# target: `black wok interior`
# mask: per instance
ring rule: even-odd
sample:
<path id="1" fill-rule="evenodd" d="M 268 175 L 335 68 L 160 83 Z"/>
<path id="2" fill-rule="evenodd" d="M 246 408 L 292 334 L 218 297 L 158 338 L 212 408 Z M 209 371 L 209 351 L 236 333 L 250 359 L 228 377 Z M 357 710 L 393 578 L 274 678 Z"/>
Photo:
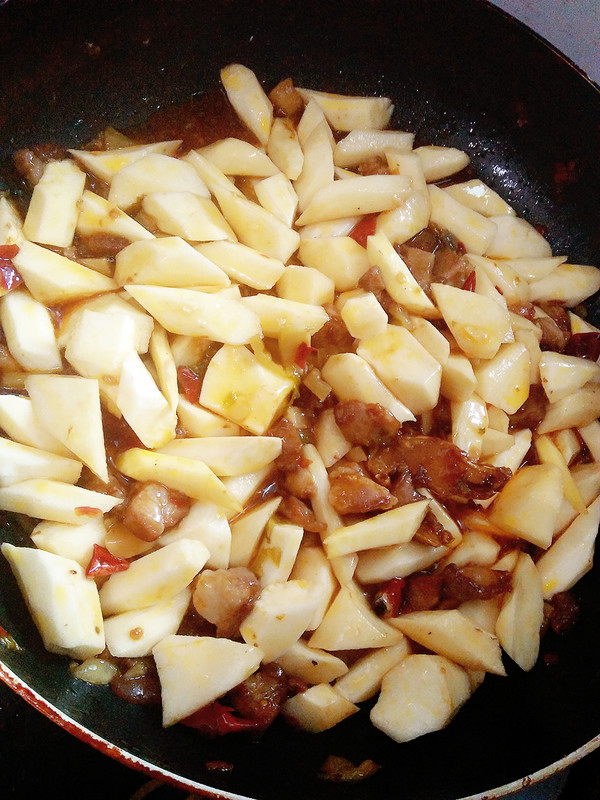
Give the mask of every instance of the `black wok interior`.
<path id="1" fill-rule="evenodd" d="M 288 75 L 301 86 L 345 93 L 390 95 L 395 104 L 393 127 L 416 131 L 418 143 L 449 144 L 468 151 L 477 173 L 532 223 L 542 226 L 556 254 L 568 254 L 570 262 L 600 264 L 600 94 L 595 86 L 550 47 L 484 0 L 366 0 L 356 3 L 171 0 L 10 0 L 0 7 L 0 188 L 21 189 L 11 169 L 10 154 L 19 147 L 48 142 L 77 147 L 109 124 L 121 129 L 142 121 L 162 105 L 181 102 L 218 84 L 219 68 L 236 60 L 255 70 L 267 89 Z M 576 587 L 582 610 L 578 626 L 563 637 L 546 636 L 538 666 L 528 675 L 507 663 L 510 678 L 489 677 L 446 730 L 400 746 L 370 727 L 366 710 L 318 737 L 299 733 L 278 722 L 259 742 L 236 737 L 207 742 L 182 725 L 162 731 L 158 711 L 123 704 L 105 687 L 92 687 L 69 677 L 66 661 L 44 652 L 4 560 L 0 561 L 0 622 L 25 648 L 20 652 L 1 650 L 0 659 L 25 682 L 76 721 L 130 753 L 189 780 L 261 800 L 409 798 L 413 800 L 447 800 L 493 789 L 538 771 L 578 749 L 600 733 L 600 644 L 598 566 Z M 318 779 L 318 769 L 329 754 L 345 756 L 356 763 L 370 757 L 382 768 L 365 783 L 338 785 Z M 17 528 L 0 516 L 1 538 L 16 543 L 23 539 Z M 233 762 L 233 772 L 223 774 L 208 771 L 205 763 L 216 760 Z M 590 303 L 591 320 L 600 325 L 600 312 Z M 567 170 L 568 181 L 555 180 Z"/>

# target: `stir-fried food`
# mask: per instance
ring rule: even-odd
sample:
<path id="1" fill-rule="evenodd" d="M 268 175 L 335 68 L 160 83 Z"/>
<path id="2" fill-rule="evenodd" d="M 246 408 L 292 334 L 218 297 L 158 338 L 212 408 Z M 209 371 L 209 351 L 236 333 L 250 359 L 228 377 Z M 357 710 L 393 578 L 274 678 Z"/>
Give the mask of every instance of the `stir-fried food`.
<path id="1" fill-rule="evenodd" d="M 221 70 L 223 93 L 169 114 L 168 108 L 134 131 L 107 130 L 83 149 L 36 146 L 15 155 L 29 202 L 0 196 L 0 509 L 31 519 L 31 535 L 2 545 L 47 649 L 69 657 L 74 678 L 105 684 L 129 702 L 161 702 L 164 726 L 181 722 L 210 735 L 263 731 L 279 716 L 314 733 L 341 723 L 369 700 L 372 723 L 399 742 L 444 727 L 489 673 L 504 675 L 507 658 L 529 671 L 538 659 L 543 630 L 565 631 L 578 615 L 571 589 L 591 565 L 600 514 L 600 331 L 586 319 L 581 303 L 600 288 L 600 270 L 555 254 L 539 231 L 474 174 L 467 152 L 417 141 L 412 133 L 391 129 L 393 106 L 389 98 L 342 96 L 299 87 L 288 77 L 266 94 L 256 75 L 237 63 Z"/>

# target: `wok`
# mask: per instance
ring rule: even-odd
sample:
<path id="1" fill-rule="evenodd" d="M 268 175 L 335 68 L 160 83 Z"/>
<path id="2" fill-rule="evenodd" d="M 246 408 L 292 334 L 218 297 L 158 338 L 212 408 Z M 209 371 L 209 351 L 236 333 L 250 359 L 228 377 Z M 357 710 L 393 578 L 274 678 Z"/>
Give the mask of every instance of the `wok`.
<path id="1" fill-rule="evenodd" d="M 524 217 L 544 229 L 555 253 L 567 253 L 571 262 L 600 264 L 600 92 L 572 64 L 518 23 L 485 2 L 472 0 L 366 0 L 359 3 L 225 0 L 219 3 L 197 0 L 9 1 L 0 10 L 0 188 L 20 189 L 10 166 L 10 154 L 19 147 L 45 142 L 77 147 L 109 123 L 120 129 L 139 123 L 164 104 L 178 103 L 217 85 L 219 68 L 234 60 L 251 67 L 268 88 L 287 75 L 299 85 L 344 93 L 389 95 L 396 104 L 392 126 L 417 132 L 417 143 L 452 145 L 468 151 L 476 171 Z M 538 665 L 527 675 L 508 664 L 509 678 L 488 677 L 447 729 L 399 746 L 371 727 L 364 711 L 318 737 L 300 733 L 277 723 L 257 742 L 233 736 L 207 742 L 183 725 L 162 731 L 158 709 L 123 704 L 105 687 L 94 687 L 71 678 L 65 661 L 44 651 L 4 559 L 0 564 L 0 624 L 20 643 L 18 652 L 0 645 L 0 677 L 31 703 L 79 737 L 127 763 L 212 796 L 329 800 L 342 796 L 347 800 L 395 797 L 419 800 L 500 796 L 577 760 L 600 744 L 600 601 L 598 565 L 576 586 L 582 614 L 574 630 L 561 637 L 546 636 Z M 370 757 L 382 768 L 363 783 L 339 785 L 318 779 L 318 769 L 330 753 L 358 762 Z M 17 543 L 23 539 L 17 526 L 2 516 L 1 539 Z M 219 760 L 235 765 L 230 773 L 213 772 L 206 763 Z M 590 303 L 591 320 L 600 323 L 597 304 Z"/>

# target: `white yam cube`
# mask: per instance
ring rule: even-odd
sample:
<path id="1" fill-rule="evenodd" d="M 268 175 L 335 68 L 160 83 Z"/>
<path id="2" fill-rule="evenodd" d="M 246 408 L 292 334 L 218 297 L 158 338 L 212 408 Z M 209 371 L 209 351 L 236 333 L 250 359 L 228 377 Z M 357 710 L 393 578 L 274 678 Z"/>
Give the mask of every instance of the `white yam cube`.
<path id="1" fill-rule="evenodd" d="M 429 221 L 431 205 L 428 193 L 423 191 L 414 191 L 407 195 L 398 206 L 390 210 L 381 212 L 377 217 L 376 226 L 376 232 L 381 232 L 389 239 L 392 244 L 401 244 L 406 242 L 426 227 Z"/>
<path id="2" fill-rule="evenodd" d="M 157 379 L 157 385 L 171 409 L 176 410 L 179 396 L 177 366 L 174 359 L 166 331 L 161 326 L 155 326 L 150 341 L 150 354 Z"/>
<path id="3" fill-rule="evenodd" d="M 312 631 L 319 626 L 335 592 L 338 585 L 333 573 L 332 566 L 320 546 L 303 546 L 298 553 L 291 575 L 291 580 L 307 580 L 310 585 L 310 591 L 317 599 L 317 604 L 312 618 L 307 627 L 307 631 Z"/>
<path id="4" fill-rule="evenodd" d="M 102 517 L 98 516 L 80 525 L 76 525 L 57 522 L 43 521 L 36 525 L 31 535 L 32 542 L 40 549 L 77 561 L 85 570 L 92 558 L 94 545 L 104 546 L 106 537 L 106 527 Z"/>
<path id="5" fill-rule="evenodd" d="M 414 654 L 406 657 L 383 678 L 381 695 L 370 713 L 371 724 L 398 742 L 406 742 L 445 727 L 471 695 L 472 689 L 468 672 L 444 656 L 425 654 Z"/>
<path id="6" fill-rule="evenodd" d="M 200 396 L 200 404 L 257 435 L 264 434 L 288 399 L 294 387 L 294 381 L 273 365 L 266 364 L 245 347 L 234 347 L 225 345 L 213 356 L 205 373 Z"/>
<path id="7" fill-rule="evenodd" d="M 254 182 L 254 190 L 260 205 L 287 225 L 292 226 L 295 218 L 298 206 L 298 196 L 290 180 L 283 173 L 279 172 L 275 175 Z"/>
<path id="8" fill-rule="evenodd" d="M 194 539 L 203 543 L 209 551 L 209 556 L 206 562 L 205 567 L 213 569 L 225 569 L 229 567 L 231 548 L 231 529 L 225 513 L 214 503 L 203 501 L 194 501 L 188 512 L 180 522 L 158 538 L 158 545 L 164 546 L 180 539 Z"/>
<path id="9" fill-rule="evenodd" d="M 292 181 L 296 180 L 302 171 L 304 156 L 297 133 L 291 120 L 284 118 L 275 118 L 272 124 L 267 147 L 267 153 L 274 164 Z"/>
<path id="10" fill-rule="evenodd" d="M 371 97 L 342 95 L 296 87 L 306 104 L 312 99 L 319 105 L 332 128 L 339 131 L 351 131 L 355 129 L 382 129 L 388 126 L 394 107 L 389 98 L 385 97 Z"/>
<path id="11" fill-rule="evenodd" d="M 118 378 L 126 356 L 131 352 L 136 352 L 137 334 L 133 317 L 125 314 L 97 311 L 86 308 L 78 315 L 65 349 L 65 357 L 81 376 L 92 378 L 101 378 L 108 376 Z"/>
<path id="12" fill-rule="evenodd" d="M 369 268 L 369 260 L 365 249 L 349 236 L 327 236 L 301 240 L 298 254 L 304 266 L 317 270 L 330 279 L 338 291 L 344 291 L 355 288 L 359 280 Z"/>
<path id="13" fill-rule="evenodd" d="M 550 402 L 558 401 L 585 385 L 589 381 L 600 382 L 600 366 L 594 360 L 571 356 L 552 351 L 544 351 L 541 356 L 539 364 L 541 383 Z"/>
<path id="14" fill-rule="evenodd" d="M 511 268 L 509 264 L 500 259 L 495 259 L 468 254 L 467 258 L 476 268 L 478 277 L 482 270 L 486 276 L 501 293 L 509 305 L 514 305 L 528 302 L 530 298 L 529 283 L 518 272 Z"/>
<path id="15" fill-rule="evenodd" d="M 110 183 L 118 172 L 136 161 L 145 157 L 150 154 L 156 153 L 171 156 L 176 152 L 181 144 L 181 140 L 173 140 L 139 145 L 134 145 L 105 150 L 92 151 L 71 149 L 69 153 L 91 173 L 95 175 L 105 182 Z"/>
<path id="16" fill-rule="evenodd" d="M 499 215 L 488 218 L 497 226 L 495 232 L 487 247 L 482 254 L 486 255 L 491 258 L 545 258 L 552 255 L 550 245 L 533 225 L 521 218 L 511 215 Z"/>
<path id="17" fill-rule="evenodd" d="M 280 497 L 275 497 L 250 509 L 231 522 L 231 549 L 229 563 L 230 567 L 243 566 L 249 566 L 253 558 L 266 525 L 275 513 L 281 501 Z"/>
<path id="18" fill-rule="evenodd" d="M 142 202 L 142 209 L 148 216 L 154 220 L 159 230 L 166 234 L 181 237 L 186 240 L 196 242 L 226 239 L 235 240 L 235 235 L 215 204 L 208 198 L 189 192 L 179 191 L 157 192 L 146 195 Z"/>
<path id="19" fill-rule="evenodd" d="M 540 631 L 544 618 L 544 601 L 542 591 L 542 579 L 531 557 L 527 553 L 521 552 L 512 576 L 512 589 L 505 597 L 496 624 L 496 634 L 504 650 L 525 672 L 534 668 L 539 653 L 540 641 Z"/>
<path id="20" fill-rule="evenodd" d="M 459 202 L 485 216 L 508 215 L 515 215 L 515 211 L 493 190 L 480 179 L 472 179 L 465 181 L 456 183 L 444 188 L 446 192 Z"/>
<path id="21" fill-rule="evenodd" d="M 329 318 L 328 314 L 323 307 L 299 302 L 266 294 L 257 294 L 242 298 L 242 304 L 256 314 L 260 322 L 263 335 L 270 337 L 278 337 L 283 336 L 292 338 L 298 341 L 309 341 L 311 336 L 322 328 Z"/>
<path id="22" fill-rule="evenodd" d="M 159 447 L 175 437 L 176 413 L 156 385 L 153 378 L 137 353 L 131 350 L 123 360 L 115 402 L 118 409 L 144 445 L 150 448 Z"/>
<path id="23" fill-rule="evenodd" d="M 481 455 L 484 435 L 488 425 L 488 418 L 486 404 L 478 395 L 474 394 L 469 399 L 462 401 L 455 401 L 451 403 L 452 442 L 470 457 L 478 460 Z"/>
<path id="24" fill-rule="evenodd" d="M 201 244 L 196 246 L 196 250 L 215 264 L 228 276 L 233 280 L 259 290 L 271 289 L 284 272 L 285 268 L 283 263 L 279 260 L 262 254 L 251 248 L 238 242 L 221 240 Z"/>
<path id="25" fill-rule="evenodd" d="M 212 143 L 199 149 L 198 152 L 221 170 L 225 175 L 240 176 L 267 177 L 275 175 L 278 170 L 267 154 L 261 149 L 246 141 L 232 137 L 228 137 Z"/>
<path id="26" fill-rule="evenodd" d="M 408 330 L 396 325 L 388 325 L 384 333 L 370 339 L 361 341 L 356 353 L 371 365 L 378 376 L 393 394 L 416 415 L 435 407 L 438 402 L 442 369 L 440 363 L 434 359 Z"/>
<path id="27" fill-rule="evenodd" d="M 50 305 L 114 290 L 118 287 L 112 279 L 69 259 L 58 253 L 31 242 L 23 241 L 16 256 L 12 260 L 33 297 L 44 305 Z"/>
<path id="28" fill-rule="evenodd" d="M 407 153 L 411 151 L 415 134 L 402 131 L 366 129 L 354 129 L 336 143 L 334 154 L 335 165 L 342 167 L 354 167 L 374 156 L 382 156 L 389 150 L 396 151 L 400 153 Z"/>
<path id="29" fill-rule="evenodd" d="M 12 441 L 4 438 L 0 438 L 0 486 L 6 486 L 33 478 L 44 478 L 73 484 L 77 482 L 81 473 L 82 465 L 79 461 Z"/>
<path id="30" fill-rule="evenodd" d="M 263 537 L 250 567 L 263 587 L 271 583 L 288 581 L 305 532 L 301 526 L 285 522 L 270 520 L 267 524 Z"/>
<path id="31" fill-rule="evenodd" d="M 283 440 L 274 436 L 233 436 L 207 437 L 181 438 L 175 439 L 160 448 L 158 452 L 202 461 L 219 477 L 241 475 L 255 471 L 271 464 L 281 453 Z"/>
<path id="32" fill-rule="evenodd" d="M 384 675 L 411 653 L 411 647 L 409 641 L 405 636 L 398 644 L 372 651 L 353 662 L 349 670 L 336 681 L 334 685 L 337 691 L 353 703 L 358 703 L 370 699 L 380 690 Z"/>
<path id="33" fill-rule="evenodd" d="M 497 353 L 492 359 L 483 362 L 474 370 L 477 381 L 477 392 L 485 401 L 498 407 L 510 415 L 516 412 L 522 405 L 529 395 L 530 383 L 530 361 L 528 349 L 521 343 L 516 342 L 501 345 Z"/>
<path id="34" fill-rule="evenodd" d="M 261 654 L 259 649 L 245 644 L 222 638 L 174 635 L 165 636 L 152 650 L 161 684 L 162 716 L 163 726 L 167 727 L 189 716 L 194 712 L 213 702 L 254 673 L 260 664 Z"/>
<path id="35" fill-rule="evenodd" d="M 72 160 L 66 159 L 47 162 L 40 179 L 34 187 L 26 216 L 23 225 L 23 234 L 32 242 L 58 247 L 69 247 L 72 243 L 79 212 L 78 203 L 85 187 L 86 175 Z"/>
<path id="36" fill-rule="evenodd" d="M 312 267 L 296 265 L 288 265 L 277 280 L 276 289 L 278 296 L 283 298 L 314 305 L 323 305 L 333 302 L 335 294 L 335 283 L 333 279 L 318 269 Z"/>
<path id="37" fill-rule="evenodd" d="M 544 419 L 538 424 L 538 430 L 540 434 L 573 427 L 585 427 L 600 416 L 600 385 L 593 380 L 558 400 L 549 404 Z"/>
<path id="38" fill-rule="evenodd" d="M 482 255 L 488 251 L 491 243 L 496 235 L 496 223 L 491 218 L 485 217 L 477 212 L 461 204 L 439 187 L 434 185 L 429 185 L 429 193 L 431 212 L 430 221 L 443 229 L 449 230 L 464 246 L 467 252 L 478 255 Z"/>
<path id="39" fill-rule="evenodd" d="M 257 138 L 263 146 L 267 146 L 273 117 L 273 106 L 261 86 L 254 72 L 241 64 L 233 63 L 222 69 L 220 74 L 222 83 L 230 102 L 241 120 Z"/>
<path id="40" fill-rule="evenodd" d="M 434 564 L 448 552 L 448 548 L 441 546 L 436 547 L 417 542 L 409 542 L 398 545 L 361 552 L 356 570 L 356 577 L 362 583 L 377 583 L 389 580 L 395 577 L 406 577 L 414 572 L 426 569 Z"/>
<path id="41" fill-rule="evenodd" d="M 447 360 L 442 366 L 441 386 L 440 391 L 442 395 L 451 401 L 461 402 L 469 399 L 477 386 L 477 380 L 470 360 L 463 353 L 450 353 Z"/>
<path id="42" fill-rule="evenodd" d="M 315 685 L 321 683 L 329 683 L 348 672 L 348 668 L 344 661 L 336 656 L 323 650 L 319 650 L 309 647 L 301 638 L 285 652 L 276 659 L 276 663 L 283 668 L 286 674 L 300 679 L 309 685 Z"/>
<path id="43" fill-rule="evenodd" d="M 20 245 L 24 237 L 22 230 L 22 220 L 13 203 L 4 195 L 0 197 L 0 245 Z"/>
<path id="44" fill-rule="evenodd" d="M 467 153 L 456 148 L 436 145 L 426 145 L 415 148 L 414 152 L 418 155 L 421 160 L 424 174 L 428 183 L 439 181 L 452 175 L 462 170 L 470 163 L 470 159 Z"/>
<path id="45" fill-rule="evenodd" d="M 529 283 L 534 282 L 546 277 L 552 272 L 561 264 L 567 261 L 567 256 L 550 256 L 544 257 L 532 258 L 528 257 L 501 259 L 502 266 L 512 270 Z"/>
<path id="46" fill-rule="evenodd" d="M 10 353 L 25 370 L 52 372 L 60 369 L 62 365 L 50 314 L 46 306 L 34 299 L 27 291 L 18 289 L 6 294 L 0 302 L 0 321 Z"/>
<path id="47" fill-rule="evenodd" d="M 309 582 L 296 580 L 277 583 L 272 583 L 264 588 L 249 613 L 240 626 L 240 633 L 245 642 L 257 648 L 261 652 L 264 663 L 272 661 L 285 652 L 302 636 L 313 615 L 316 605 L 316 598 L 311 594 Z"/>
<path id="48" fill-rule="evenodd" d="M 544 434 L 535 438 L 535 447 L 539 461 L 543 464 L 552 464 L 556 466 L 560 469 L 563 481 L 563 487 L 564 497 L 573 507 L 577 512 L 585 512 L 585 504 L 562 453 L 555 443 L 549 436 Z"/>
<path id="49" fill-rule="evenodd" d="M 329 683 L 321 683 L 310 687 L 305 691 L 294 696 L 285 701 L 282 708 L 282 715 L 294 726 L 311 733 L 318 733 L 331 728 L 348 717 L 357 712 L 359 708 L 337 692 Z"/>
<path id="50" fill-rule="evenodd" d="M 240 427 L 226 419 L 188 400 L 180 394 L 178 399 L 177 410 L 178 419 L 188 436 L 195 437 L 207 436 L 208 437 L 240 435 L 241 431 Z"/>
<path id="51" fill-rule="evenodd" d="M 329 408 L 324 410 L 317 419 L 314 430 L 315 436 L 315 444 L 326 467 L 329 468 L 352 449 L 352 444 L 345 438 L 336 422 L 333 409 Z"/>
<path id="52" fill-rule="evenodd" d="M 126 611 L 145 608 L 159 602 L 172 598 L 186 588 L 205 565 L 209 555 L 207 548 L 200 541 L 181 539 L 143 556 L 132 562 L 127 570 L 110 575 L 100 589 L 100 600 L 105 618 Z"/>
<path id="53" fill-rule="evenodd" d="M 139 658 L 151 655 L 153 648 L 165 637 L 176 633 L 187 610 L 191 599 L 191 591 L 187 588 L 171 598 L 144 608 L 127 611 L 114 615 L 105 620 L 104 627 L 107 648 L 113 657 Z"/>
<path id="54" fill-rule="evenodd" d="M 102 615 L 96 585 L 93 580 L 86 578 L 82 567 L 75 561 L 44 551 L 4 543 L 1 548 L 3 554 L 7 559 L 16 578 L 37 628 L 48 651 L 83 660 L 101 652 L 105 645 Z"/>
<path id="55" fill-rule="evenodd" d="M 142 225 L 124 212 L 116 205 L 89 190 L 85 190 L 79 203 L 80 211 L 77 223 L 77 232 L 83 235 L 101 233 L 124 237 L 131 242 L 139 240 L 154 238 L 153 234 Z"/>
<path id="56" fill-rule="evenodd" d="M 302 150 L 303 154 L 302 169 L 292 185 L 298 199 L 298 205 L 301 212 L 305 210 L 318 191 L 333 182 L 334 178 L 333 145 L 330 128 L 324 118 L 312 127 L 311 133 L 302 139 Z"/>
<path id="57" fill-rule="evenodd" d="M 0 489 L 0 509 L 17 513 L 40 519 L 79 525 L 114 508 L 121 500 L 105 494 L 62 482 L 40 478 L 27 480 Z"/>

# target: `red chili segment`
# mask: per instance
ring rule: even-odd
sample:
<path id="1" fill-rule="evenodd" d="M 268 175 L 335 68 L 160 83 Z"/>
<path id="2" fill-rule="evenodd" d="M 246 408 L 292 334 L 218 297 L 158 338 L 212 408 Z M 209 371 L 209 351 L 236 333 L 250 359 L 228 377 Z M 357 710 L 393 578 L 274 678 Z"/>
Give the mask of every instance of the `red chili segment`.
<path id="1" fill-rule="evenodd" d="M 178 380 L 186 400 L 191 403 L 198 403 L 200 394 L 201 385 L 200 376 L 194 370 L 189 367 L 179 367 L 177 371 Z"/>
<path id="2" fill-rule="evenodd" d="M 130 565 L 126 559 L 114 556 L 109 550 L 97 544 L 94 544 L 92 557 L 87 567 L 86 572 L 86 577 L 102 577 L 127 570 Z"/>
<path id="3" fill-rule="evenodd" d="M 260 724 L 256 721 L 236 716 L 232 713 L 232 709 L 216 701 L 193 713 L 181 722 L 187 726 L 192 727 L 209 736 L 217 736 L 244 731 L 260 729 Z"/>
<path id="4" fill-rule="evenodd" d="M 348 235 L 357 242 L 361 246 L 366 248 L 368 237 L 375 234 L 376 230 L 377 214 L 371 214 L 363 217 L 352 229 Z"/>

